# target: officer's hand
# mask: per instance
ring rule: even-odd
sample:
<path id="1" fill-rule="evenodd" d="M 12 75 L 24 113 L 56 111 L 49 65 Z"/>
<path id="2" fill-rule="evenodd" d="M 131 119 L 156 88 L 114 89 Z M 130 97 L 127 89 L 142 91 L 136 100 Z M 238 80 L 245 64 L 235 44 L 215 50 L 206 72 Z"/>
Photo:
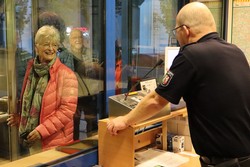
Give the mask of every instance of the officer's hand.
<path id="1" fill-rule="evenodd" d="M 122 130 L 128 127 L 127 123 L 125 122 L 127 122 L 124 116 L 119 116 L 119 117 L 112 119 L 110 119 L 107 123 L 107 130 L 108 130 L 110 134 L 115 135 L 119 134 L 118 133 L 118 131 Z"/>

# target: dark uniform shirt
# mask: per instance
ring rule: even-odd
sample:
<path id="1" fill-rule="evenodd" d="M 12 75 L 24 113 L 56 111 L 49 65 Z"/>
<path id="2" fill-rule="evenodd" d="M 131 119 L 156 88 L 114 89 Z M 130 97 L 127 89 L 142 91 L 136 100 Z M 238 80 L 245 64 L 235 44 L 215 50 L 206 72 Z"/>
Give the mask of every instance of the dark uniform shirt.
<path id="1" fill-rule="evenodd" d="M 243 52 L 234 45 L 226 42 L 218 37 L 218 33 L 210 33 L 201 38 L 200 40 L 182 47 L 179 53 L 174 60 L 170 69 L 165 75 L 161 84 L 156 89 L 157 93 L 172 103 L 177 104 L 182 96 L 187 104 L 190 131 L 192 142 L 197 154 L 204 156 L 227 157 L 227 158 L 236 157 L 240 157 L 250 155 L 250 70 L 249 65 Z"/>

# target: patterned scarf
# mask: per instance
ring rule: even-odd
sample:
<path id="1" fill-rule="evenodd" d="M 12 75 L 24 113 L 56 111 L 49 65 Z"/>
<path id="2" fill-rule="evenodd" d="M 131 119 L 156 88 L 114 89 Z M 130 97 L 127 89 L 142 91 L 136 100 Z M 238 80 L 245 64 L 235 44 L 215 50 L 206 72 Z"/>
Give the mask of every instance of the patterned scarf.
<path id="1" fill-rule="evenodd" d="M 29 76 L 28 77 L 27 83 L 24 92 L 22 102 L 22 108 L 20 124 L 19 130 L 20 134 L 24 132 L 30 132 L 36 128 L 39 124 L 39 119 L 40 115 L 41 105 L 43 95 L 48 83 L 49 79 L 49 69 L 54 63 L 56 59 L 56 57 L 48 64 L 40 64 L 37 56 L 34 61 L 34 63 Z"/>

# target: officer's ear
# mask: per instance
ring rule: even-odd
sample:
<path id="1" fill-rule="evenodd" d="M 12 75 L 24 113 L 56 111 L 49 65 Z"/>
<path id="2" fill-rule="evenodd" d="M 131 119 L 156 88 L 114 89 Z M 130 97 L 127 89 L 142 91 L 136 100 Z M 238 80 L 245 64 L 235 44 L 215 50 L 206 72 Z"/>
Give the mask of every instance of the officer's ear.
<path id="1" fill-rule="evenodd" d="M 190 36 L 190 28 L 185 25 L 184 24 L 183 28 L 186 34 L 186 36 Z"/>

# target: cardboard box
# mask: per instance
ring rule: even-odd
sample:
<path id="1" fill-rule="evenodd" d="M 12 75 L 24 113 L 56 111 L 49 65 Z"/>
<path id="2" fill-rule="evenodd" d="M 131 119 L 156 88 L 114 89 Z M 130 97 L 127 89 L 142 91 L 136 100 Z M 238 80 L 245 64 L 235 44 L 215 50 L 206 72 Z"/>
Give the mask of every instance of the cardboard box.
<path id="1" fill-rule="evenodd" d="M 181 136 L 177 135 L 173 137 L 172 140 L 173 148 L 173 152 L 177 153 L 180 152 L 184 151 L 184 136 Z"/>

